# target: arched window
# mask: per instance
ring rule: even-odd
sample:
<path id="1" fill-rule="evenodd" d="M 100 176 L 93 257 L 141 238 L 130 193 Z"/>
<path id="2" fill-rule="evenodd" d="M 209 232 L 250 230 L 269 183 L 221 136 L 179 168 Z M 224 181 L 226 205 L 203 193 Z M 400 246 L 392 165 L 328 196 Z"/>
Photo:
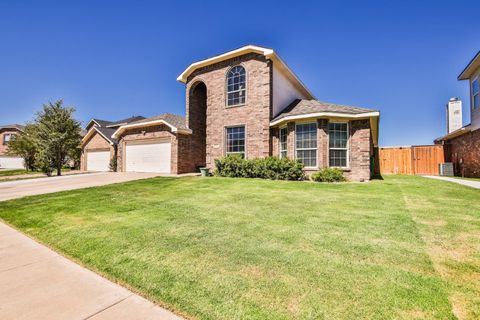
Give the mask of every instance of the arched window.
<path id="1" fill-rule="evenodd" d="M 241 66 L 235 66 L 230 69 L 227 75 L 227 106 L 234 106 L 241 105 L 245 104 L 246 98 L 246 74 L 245 69 Z"/>

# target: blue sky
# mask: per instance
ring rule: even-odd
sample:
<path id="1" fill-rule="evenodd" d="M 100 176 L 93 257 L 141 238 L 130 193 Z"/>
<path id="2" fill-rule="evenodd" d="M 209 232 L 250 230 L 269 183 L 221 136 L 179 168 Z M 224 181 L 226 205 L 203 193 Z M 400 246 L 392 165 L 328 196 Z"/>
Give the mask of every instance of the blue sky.
<path id="1" fill-rule="evenodd" d="M 282 1 L 228 1 L 117 1 L 38 1 L 0 0 L 0 123 L 22 123 L 30 120 L 43 103 L 60 98 L 77 109 L 76 117 L 85 123 L 92 117 L 115 120 L 133 115 L 153 116 L 166 112 L 185 114 L 185 96 L 184 85 L 176 81 L 176 77 L 192 62 L 247 44 L 255 44 L 274 48 L 319 100 L 379 109 L 381 113 L 380 145 L 428 144 L 445 132 L 445 104 L 451 96 L 459 96 L 464 102 L 464 124 L 469 122 L 468 83 L 456 81 L 456 77 L 480 48 L 480 1 Z"/>

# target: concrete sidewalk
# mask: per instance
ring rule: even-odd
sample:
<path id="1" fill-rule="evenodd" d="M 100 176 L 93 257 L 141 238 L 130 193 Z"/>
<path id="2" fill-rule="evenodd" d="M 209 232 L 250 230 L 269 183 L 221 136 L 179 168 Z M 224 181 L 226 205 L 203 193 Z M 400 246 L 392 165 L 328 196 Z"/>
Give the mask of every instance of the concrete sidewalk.
<path id="1" fill-rule="evenodd" d="M 0 201 L 3 201 L 33 195 L 43 194 L 62 191 L 98 186 L 149 178 L 161 175 L 157 173 L 116 172 L 102 172 L 100 173 L 90 173 L 64 176 L 12 181 L 0 182 Z"/>
<path id="2" fill-rule="evenodd" d="M 17 319 L 92 319 L 97 320 L 104 319 L 183 319 L 126 289 L 80 266 L 4 224 L 0 222 L 0 320 Z"/>
<path id="3" fill-rule="evenodd" d="M 480 181 L 468 180 L 467 179 L 455 178 L 439 176 L 423 176 L 429 178 L 434 179 L 451 182 L 470 187 L 478 189 L 480 189 Z"/>

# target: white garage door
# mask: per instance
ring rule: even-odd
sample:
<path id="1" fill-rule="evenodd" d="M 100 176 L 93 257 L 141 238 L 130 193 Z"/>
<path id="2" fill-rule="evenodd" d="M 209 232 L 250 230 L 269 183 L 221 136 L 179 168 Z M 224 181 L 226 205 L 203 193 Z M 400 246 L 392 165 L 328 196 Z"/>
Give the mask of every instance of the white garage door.
<path id="1" fill-rule="evenodd" d="M 87 154 L 87 171 L 109 171 L 110 155 L 110 151 L 97 151 L 99 152 L 88 151 Z"/>
<path id="2" fill-rule="evenodd" d="M 0 157 L 0 168 L 5 169 L 23 169 L 24 167 L 24 163 L 23 158 L 17 157 Z"/>
<path id="3" fill-rule="evenodd" d="M 126 172 L 147 172 L 170 173 L 171 147 L 171 142 L 155 142 L 157 143 L 141 144 L 126 144 Z"/>

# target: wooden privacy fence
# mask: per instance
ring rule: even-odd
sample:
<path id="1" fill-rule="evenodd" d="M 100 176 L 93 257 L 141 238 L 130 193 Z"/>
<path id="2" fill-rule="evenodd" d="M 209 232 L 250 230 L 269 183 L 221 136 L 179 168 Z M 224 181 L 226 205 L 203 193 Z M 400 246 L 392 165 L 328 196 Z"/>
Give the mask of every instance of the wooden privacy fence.
<path id="1" fill-rule="evenodd" d="M 439 164 L 445 163 L 443 145 L 427 145 L 425 146 L 393 147 L 384 147 L 379 149 L 380 169 L 380 174 L 395 174 L 418 175 L 439 175 Z"/>

